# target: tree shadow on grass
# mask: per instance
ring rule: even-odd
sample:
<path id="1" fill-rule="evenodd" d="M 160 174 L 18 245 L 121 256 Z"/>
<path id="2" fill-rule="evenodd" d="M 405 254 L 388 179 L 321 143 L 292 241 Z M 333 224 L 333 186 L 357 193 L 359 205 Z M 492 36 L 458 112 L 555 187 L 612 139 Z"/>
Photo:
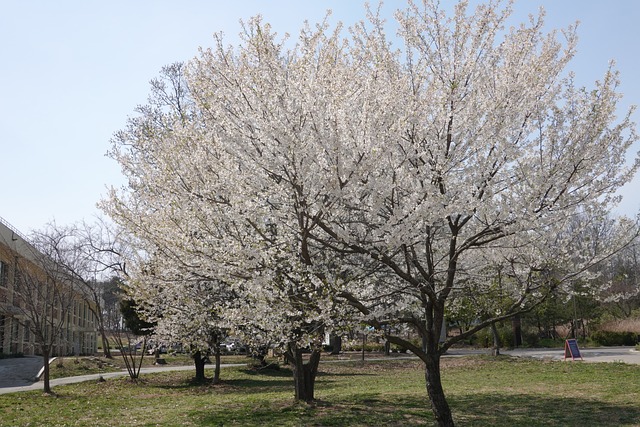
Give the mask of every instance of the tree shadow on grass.
<path id="1" fill-rule="evenodd" d="M 433 425 L 433 417 L 426 396 L 391 395 L 362 393 L 351 395 L 347 399 L 337 400 L 328 399 L 308 405 L 286 401 L 273 402 L 268 400 L 218 409 L 212 412 L 195 412 L 191 414 L 200 425 L 254 425 L 271 426 L 294 425 L 317 426 L 356 426 L 389 425 L 416 426 Z M 573 398 L 556 398 L 532 395 L 484 394 L 453 396 L 449 399 L 457 426 L 554 426 L 583 427 L 609 425 L 637 425 L 640 421 L 640 407 L 617 405 L 595 400 L 588 400 Z"/>
<path id="2" fill-rule="evenodd" d="M 579 427 L 613 425 L 635 425 L 640 423 L 640 406 L 629 406 L 613 404 L 597 400 L 591 400 L 575 398 L 559 398 L 525 394 L 472 394 L 460 396 L 452 396 L 448 399 L 458 426 L 466 425 L 473 426 L 481 425 L 492 426 L 558 426 Z"/>
<path id="3" fill-rule="evenodd" d="M 277 377 L 285 377 L 292 378 L 292 371 L 288 368 L 280 368 L 267 367 L 263 368 L 253 368 L 243 369 L 239 371 L 245 374 L 252 376 Z"/>
<path id="4" fill-rule="evenodd" d="M 269 377 L 286 377 L 293 378 L 293 373 L 290 367 L 280 367 L 278 368 L 268 368 L 264 369 L 258 368 L 256 369 L 252 368 L 239 370 L 243 373 L 249 375 L 256 375 L 258 376 L 263 375 Z M 372 376 L 377 376 L 377 372 L 366 372 L 368 371 L 354 372 L 350 371 L 344 372 L 330 372 L 318 371 L 317 376 L 318 379 L 329 377 L 349 377 Z"/>
<path id="5" fill-rule="evenodd" d="M 215 385 L 212 383 L 212 379 L 208 378 L 204 381 L 198 381 L 193 378 L 180 382 L 161 384 L 156 384 L 155 387 L 162 389 L 188 392 L 191 391 L 195 392 L 215 389 L 231 391 L 235 393 L 246 393 L 244 394 L 258 393 L 265 390 L 272 392 L 278 392 L 284 390 L 293 390 L 293 379 L 261 379 L 259 376 L 254 378 L 228 379 L 223 378 L 219 384 Z"/>
<path id="6" fill-rule="evenodd" d="M 321 379 L 327 377 L 375 377 L 380 376 L 374 372 L 367 372 L 361 371 L 363 372 L 318 372 L 317 377 Z"/>
<path id="7" fill-rule="evenodd" d="M 238 405 L 234 407 L 217 408 L 207 413 L 193 411 L 190 415 L 196 420 L 197 425 L 276 426 L 368 426 L 379 425 L 408 426 L 433 425 L 433 419 L 429 412 L 425 399 L 411 399 L 410 403 L 389 400 L 382 396 L 365 393 L 350 396 L 349 400 L 318 400 L 311 404 L 296 402 L 292 399 L 276 401 L 252 401 L 250 405 Z"/>
<path id="8" fill-rule="evenodd" d="M 191 391 L 196 393 L 214 389 L 245 393 L 246 394 L 257 393 L 267 390 L 277 392 L 284 391 L 284 390 L 293 392 L 293 388 L 294 384 L 292 371 L 288 368 L 281 368 L 279 369 L 243 369 L 238 371 L 244 376 L 241 378 L 228 378 L 223 375 L 221 379 L 221 383 L 217 385 L 212 385 L 212 379 L 208 377 L 203 381 L 196 380 L 194 377 L 188 378 L 182 378 L 175 376 L 164 380 L 156 379 L 153 386 L 161 389 L 170 390 L 179 390 L 187 392 Z M 330 377 L 343 376 L 353 376 L 355 375 L 326 373 L 319 372 L 317 379 L 317 387 L 336 382 Z M 373 375 L 363 373 L 358 375 Z"/>

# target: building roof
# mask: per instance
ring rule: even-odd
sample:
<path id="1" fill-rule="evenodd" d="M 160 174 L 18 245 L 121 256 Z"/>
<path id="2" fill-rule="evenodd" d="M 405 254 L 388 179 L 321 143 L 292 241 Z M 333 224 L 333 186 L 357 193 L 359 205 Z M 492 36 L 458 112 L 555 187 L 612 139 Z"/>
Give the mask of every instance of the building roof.
<path id="1" fill-rule="evenodd" d="M 14 227 L 7 221 L 4 218 L 0 217 L 0 245 L 6 246 L 19 255 L 35 263 L 38 252 L 29 241 L 27 237 Z"/>

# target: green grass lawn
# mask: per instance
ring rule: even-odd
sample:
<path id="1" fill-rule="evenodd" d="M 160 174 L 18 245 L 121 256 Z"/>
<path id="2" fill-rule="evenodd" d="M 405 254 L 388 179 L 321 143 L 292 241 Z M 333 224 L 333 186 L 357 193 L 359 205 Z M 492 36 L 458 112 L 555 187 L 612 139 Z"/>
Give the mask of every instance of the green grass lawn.
<path id="1" fill-rule="evenodd" d="M 119 353 L 116 353 L 113 358 L 109 360 L 99 356 L 91 357 L 60 357 L 55 359 L 50 365 L 50 378 L 53 379 L 67 377 L 120 371 L 126 369 L 126 365 Z M 193 365 L 193 359 L 188 355 L 171 355 L 163 354 L 162 356 L 167 366 L 176 366 Z M 245 355 L 225 355 L 221 357 L 221 363 L 225 364 L 246 363 L 251 359 Z M 143 359 L 142 367 L 149 367 L 153 366 L 155 361 L 154 357 L 146 355 Z"/>
<path id="2" fill-rule="evenodd" d="M 236 368 L 222 370 L 223 384 L 217 386 L 192 384 L 192 372 L 175 372 L 146 376 L 135 385 L 125 378 L 55 387 L 56 397 L 44 396 L 41 392 L 15 393 L 0 396 L 0 426 L 94 426 L 98 425 L 173 426 L 405 426 L 433 425 L 425 390 L 423 370 L 418 362 L 397 360 L 381 362 L 322 364 L 316 387 L 317 404 L 311 405 L 294 403 L 291 373 L 286 369 L 262 373 Z M 585 426 L 640 425 L 640 366 L 617 364 L 589 364 L 578 362 L 548 362 L 506 358 L 471 357 L 443 359 L 444 386 L 458 426 Z"/>

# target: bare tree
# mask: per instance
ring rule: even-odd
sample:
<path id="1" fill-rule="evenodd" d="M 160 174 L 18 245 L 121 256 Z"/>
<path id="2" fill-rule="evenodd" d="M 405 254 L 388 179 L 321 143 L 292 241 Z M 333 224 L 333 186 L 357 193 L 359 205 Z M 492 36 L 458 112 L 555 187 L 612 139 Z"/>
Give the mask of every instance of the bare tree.
<path id="1" fill-rule="evenodd" d="M 95 317 L 101 337 L 104 356 L 112 359 L 109 342 L 106 331 L 105 310 L 105 286 L 115 276 L 125 273 L 124 266 L 120 261 L 122 248 L 116 228 L 99 219 L 96 223 L 92 224 L 85 223 L 67 228 L 67 233 L 72 242 L 73 248 L 72 253 L 68 258 L 69 262 L 66 266 L 71 274 L 82 284 L 81 288 L 85 299 L 91 302 L 92 311 Z"/>
<path id="2" fill-rule="evenodd" d="M 91 224 L 85 222 L 79 225 L 63 226 L 51 225 L 43 236 L 48 236 L 52 239 L 56 239 L 58 247 L 64 246 L 64 253 L 59 257 L 58 261 L 67 274 L 72 277 L 93 315 L 101 338 L 104 356 L 112 359 L 105 318 L 105 288 L 110 286 L 112 278 L 125 273 L 123 264 L 120 262 L 122 247 L 115 227 L 111 226 L 99 218 L 95 223 Z"/>
<path id="3" fill-rule="evenodd" d="M 63 235 L 55 231 L 55 227 L 51 227 L 43 231 L 34 233 L 24 255 L 16 257 L 16 273 L 14 289 L 14 306 L 18 312 L 16 318 L 21 325 L 31 333 L 42 354 L 44 365 L 44 393 L 51 393 L 49 370 L 49 357 L 55 353 L 63 354 L 70 351 L 71 347 L 74 325 L 79 326 L 74 313 L 81 314 L 78 308 L 82 306 L 82 297 L 76 281 L 65 266 L 68 249 Z M 80 322 L 84 322 L 87 318 L 81 318 Z M 79 351 L 77 347 L 71 351 Z"/>
<path id="4" fill-rule="evenodd" d="M 153 332 L 154 324 L 141 319 L 138 313 L 136 301 L 129 299 L 125 299 L 120 302 L 120 309 L 123 321 L 115 331 L 114 336 L 118 348 L 121 354 L 130 378 L 134 383 L 138 379 L 148 344 L 148 338 Z M 138 350 L 140 352 L 138 358 Z"/>

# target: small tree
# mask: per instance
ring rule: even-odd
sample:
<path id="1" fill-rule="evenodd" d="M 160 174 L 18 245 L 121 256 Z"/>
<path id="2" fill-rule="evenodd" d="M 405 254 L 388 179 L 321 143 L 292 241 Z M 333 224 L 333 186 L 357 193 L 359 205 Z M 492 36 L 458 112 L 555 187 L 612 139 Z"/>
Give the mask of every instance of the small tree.
<path id="1" fill-rule="evenodd" d="M 141 319 L 138 313 L 136 302 L 130 299 L 123 299 L 120 303 L 120 309 L 122 316 L 122 323 L 119 328 L 115 331 L 114 337 L 118 348 L 124 361 L 127 371 L 131 380 L 135 382 L 139 377 L 140 372 L 147 347 L 148 340 L 148 336 L 153 333 L 154 324 Z"/>
<path id="2" fill-rule="evenodd" d="M 118 300 L 114 293 L 118 293 L 118 276 L 126 276 L 125 266 L 123 260 L 128 246 L 120 238 L 120 234 L 115 226 L 108 224 L 99 218 L 94 224 L 84 223 L 69 228 L 69 233 L 74 238 L 76 256 L 74 265 L 69 266 L 70 270 L 82 285 L 82 289 L 85 299 L 90 302 L 101 338 L 104 356 L 111 359 L 110 345 L 107 333 L 107 304 L 111 304 L 111 311 Z"/>
<path id="3" fill-rule="evenodd" d="M 46 238 L 49 242 L 54 242 L 59 255 L 57 259 L 60 268 L 64 270 L 74 281 L 76 290 L 86 302 L 95 319 L 98 331 L 102 340 L 104 356 L 111 358 L 110 349 L 107 334 L 105 303 L 107 297 L 112 309 L 117 298 L 114 299 L 114 284 L 117 290 L 117 282 L 113 282 L 116 274 L 125 275 L 124 265 L 121 261 L 127 246 L 119 238 L 116 227 L 108 226 L 103 220 L 99 220 L 94 224 L 84 223 L 80 225 L 62 226 L 51 224 L 45 232 L 39 233 L 41 240 Z M 111 293 L 105 292 L 109 288 Z"/>
<path id="4" fill-rule="evenodd" d="M 99 221 L 91 225 L 86 223 L 66 227 L 52 226 L 52 230 L 63 240 L 67 249 L 65 259 L 61 261 L 68 274 L 74 278 L 83 297 L 87 301 L 96 321 L 98 331 L 101 337 L 104 356 L 111 359 L 110 347 L 106 329 L 104 305 L 105 286 L 114 274 L 124 274 L 124 267 L 121 262 L 122 256 L 122 244 L 118 240 L 114 227 L 109 227 L 104 221 Z"/>
<path id="5" fill-rule="evenodd" d="M 16 274 L 14 290 L 15 297 L 14 304 L 19 313 L 16 319 L 33 335 L 42 355 L 44 368 L 43 379 L 45 393 L 52 393 L 50 382 L 49 360 L 57 347 L 60 352 L 65 352 L 69 330 L 69 320 L 75 304 L 82 301 L 79 285 L 66 267 L 71 249 L 66 245 L 65 235 L 58 232 L 54 225 L 41 231 L 34 232 L 25 247 L 26 256 L 16 258 Z"/>

